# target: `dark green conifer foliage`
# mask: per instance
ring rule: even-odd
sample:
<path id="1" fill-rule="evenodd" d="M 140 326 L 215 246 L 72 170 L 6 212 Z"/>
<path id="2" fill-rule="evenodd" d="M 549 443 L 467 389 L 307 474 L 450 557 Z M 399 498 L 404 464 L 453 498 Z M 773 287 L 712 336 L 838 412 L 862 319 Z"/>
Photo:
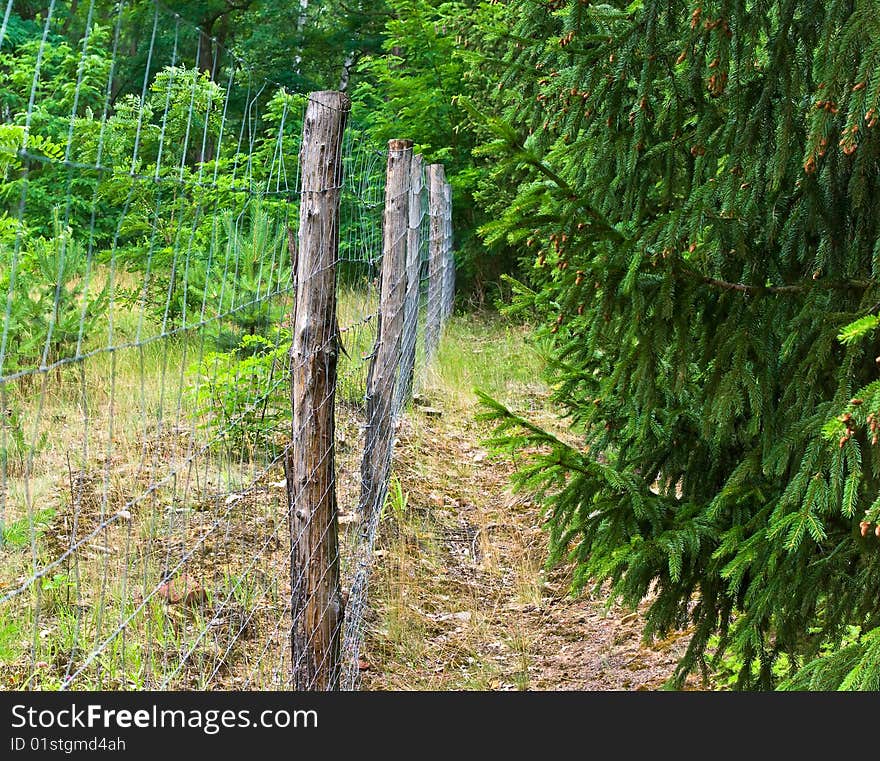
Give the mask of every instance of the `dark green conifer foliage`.
<path id="1" fill-rule="evenodd" d="M 519 285 L 516 305 L 541 321 L 540 333 L 553 341 L 552 392 L 572 427 L 565 440 L 547 434 L 488 398 L 486 417 L 498 422 L 497 443 L 515 450 L 537 447 L 517 481 L 545 498 L 555 560 L 576 559 L 575 587 L 610 578 L 617 594 L 632 605 L 651 593 L 646 637 L 692 625 L 694 635 L 673 682 L 727 650 L 741 657 L 740 687 L 772 686 L 780 662 L 796 671 L 807 660 L 861 630 L 828 669 L 812 664 L 792 686 L 865 686 L 878 682 L 880 660 L 875 629 L 880 623 L 880 538 L 858 524 L 880 520 L 880 453 L 869 414 L 880 415 L 876 338 L 864 321 L 839 340 L 842 329 L 880 309 L 880 162 L 880 16 L 876 0 L 616 0 L 604 3 L 530 0 L 507 5 L 509 54 L 502 65 L 499 120 L 472 113 L 495 137 L 486 150 L 497 158 L 495 177 L 483 189 L 499 218 L 483 229 L 487 238 L 520 245 L 533 269 L 529 286 Z M 848 401 L 867 386 L 861 405 Z"/>

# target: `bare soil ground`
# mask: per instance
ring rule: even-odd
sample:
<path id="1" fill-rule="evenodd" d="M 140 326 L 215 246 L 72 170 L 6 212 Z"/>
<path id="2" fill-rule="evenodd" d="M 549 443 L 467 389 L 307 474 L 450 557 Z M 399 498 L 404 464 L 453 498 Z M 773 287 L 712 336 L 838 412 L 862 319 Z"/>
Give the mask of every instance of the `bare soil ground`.
<path id="1" fill-rule="evenodd" d="M 529 499 L 512 494 L 508 484 L 515 462 L 489 454 L 481 445 L 489 430 L 474 420 L 475 404 L 471 397 L 444 397 L 442 383 L 430 385 L 401 428 L 396 469 L 407 502 L 385 518 L 378 544 L 370 626 L 361 661 L 363 689 L 500 690 L 650 690 L 662 688 L 687 644 L 689 632 L 680 632 L 666 640 L 645 645 L 641 640 L 643 613 L 607 605 L 603 594 L 586 594 L 574 599 L 569 593 L 570 567 L 544 572 L 547 542 L 540 507 Z M 506 391 L 534 416 L 547 419 L 545 388 L 521 384 Z M 476 343 L 463 351 L 480 351 Z"/>

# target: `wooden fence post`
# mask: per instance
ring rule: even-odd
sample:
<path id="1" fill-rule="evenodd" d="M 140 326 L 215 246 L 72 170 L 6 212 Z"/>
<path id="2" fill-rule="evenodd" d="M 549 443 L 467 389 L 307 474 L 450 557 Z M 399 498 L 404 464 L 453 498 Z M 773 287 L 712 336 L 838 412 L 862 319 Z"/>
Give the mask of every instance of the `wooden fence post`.
<path id="1" fill-rule="evenodd" d="M 342 175 L 342 138 L 350 107 L 349 98 L 341 92 L 325 91 L 310 94 L 304 121 L 300 161 L 302 175 L 298 254 L 295 265 L 295 299 L 291 359 L 292 440 L 285 460 L 291 541 L 292 687 L 298 690 L 332 690 L 338 688 L 340 630 L 343 612 L 339 578 L 338 530 L 335 477 L 335 423 L 334 410 L 338 340 L 336 316 L 336 262 L 338 257 L 340 188 Z"/>
<path id="2" fill-rule="evenodd" d="M 409 192 L 406 267 L 406 287 L 401 365 L 395 409 L 399 414 L 412 390 L 416 353 L 419 301 L 419 294 L 421 259 L 421 224 L 422 220 L 423 163 L 421 154 L 412 157 Z"/>
<path id="3" fill-rule="evenodd" d="M 376 341 L 367 377 L 365 446 L 361 469 L 360 513 L 367 523 L 378 515 L 387 490 L 393 432 L 393 406 L 400 363 L 406 289 L 406 278 L 409 187 L 411 178 L 412 140 L 390 140 L 388 150 L 381 273 L 380 300 Z"/>
<path id="4" fill-rule="evenodd" d="M 451 315 L 454 299 L 454 264 L 453 251 L 452 200 L 452 185 L 445 181 L 444 185 L 443 208 L 444 236 L 444 267 L 442 313 L 442 320 L 444 324 Z"/>
<path id="5" fill-rule="evenodd" d="M 442 164 L 433 164 L 428 167 L 430 231 L 428 272 L 429 276 L 425 336 L 426 363 L 432 359 L 439 343 L 442 317 L 442 295 L 445 228 L 443 210 L 445 203 L 444 199 L 445 171 Z"/>

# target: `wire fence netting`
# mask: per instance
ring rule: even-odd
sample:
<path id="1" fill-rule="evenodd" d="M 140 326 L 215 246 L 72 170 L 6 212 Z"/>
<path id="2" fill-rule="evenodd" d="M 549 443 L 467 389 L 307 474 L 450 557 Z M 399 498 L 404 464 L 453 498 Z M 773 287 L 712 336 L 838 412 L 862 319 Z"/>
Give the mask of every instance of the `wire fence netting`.
<path id="1" fill-rule="evenodd" d="M 303 191 L 304 120 L 315 99 L 254 78 L 246 65 L 161 3 L 148 4 L 138 39 L 124 37 L 132 8 L 118 2 L 113 18 L 98 18 L 92 0 L 77 45 L 59 33 L 51 1 L 36 22 L 25 23 L 8 0 L 0 29 L 0 672 L 5 689 L 327 689 L 295 660 L 303 648 L 334 658 L 332 687 L 356 688 L 375 538 L 387 494 L 397 423 L 425 371 L 454 296 L 450 191 L 432 200 L 428 169 L 410 155 L 405 195 L 387 196 L 386 176 L 393 158 L 353 123 L 341 130 L 329 183 Z M 313 471 L 332 466 L 332 482 L 308 481 L 316 502 L 329 498 L 332 511 L 308 558 L 309 591 L 296 564 L 299 486 L 291 482 L 290 463 L 303 449 L 313 453 Z M 310 272 L 300 258 L 307 194 L 337 198 L 334 227 L 321 232 L 333 258 Z M 295 408 L 297 375 L 308 363 L 327 370 L 327 348 L 332 349 L 335 376 L 309 418 Z M 303 324 L 325 336 L 309 357 L 296 356 L 297 317 L 315 283 L 315 297 L 333 324 Z M 332 581 L 339 606 L 331 649 L 314 647 L 322 611 L 309 597 Z M 406 229 L 389 234 L 388 207 L 405 200 Z M 324 411 L 331 421 L 329 439 L 307 422 Z M 392 273 L 386 265 L 390 250 L 403 251 L 404 267 Z M 296 631 L 307 634 L 297 651 Z"/>

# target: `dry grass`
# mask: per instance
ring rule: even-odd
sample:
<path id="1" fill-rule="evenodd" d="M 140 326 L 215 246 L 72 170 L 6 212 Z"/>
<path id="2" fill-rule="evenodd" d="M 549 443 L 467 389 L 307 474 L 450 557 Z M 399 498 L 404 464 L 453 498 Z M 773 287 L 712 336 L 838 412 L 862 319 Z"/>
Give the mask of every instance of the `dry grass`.
<path id="1" fill-rule="evenodd" d="M 508 587 L 514 575 L 523 600 L 540 596 L 541 562 L 522 545 L 520 528 L 503 517 L 505 504 L 491 502 L 506 499 L 507 469 L 494 463 L 479 442 L 485 431 L 473 421 L 476 410 L 474 386 L 528 406 L 544 389 L 537 381 L 541 359 L 526 342 L 527 328 L 480 316 L 454 319 L 449 323 L 435 363 L 423 372 L 418 397 L 400 431 L 395 469 L 406 495 L 407 511 L 387 510 L 379 545 L 380 561 L 373 587 L 374 623 L 365 657 L 364 688 L 369 689 L 492 689 L 528 686 L 530 635 L 514 624 L 503 632 L 496 624 L 509 604 Z"/>
<path id="2" fill-rule="evenodd" d="M 8 461 L 1 474 L 0 596 L 40 575 L 25 591 L 0 604 L 0 683 L 5 687 L 51 689 L 67 684 L 76 689 L 210 688 L 282 688 L 286 685 L 289 621 L 289 542 L 283 468 L 278 459 L 288 436 L 284 430 L 266 440 L 224 441 L 196 400 L 199 360 L 214 347 L 206 333 L 194 332 L 136 347 L 100 353 L 59 371 L 6 385 L 3 406 L 15 410 L 15 418 L 3 421 Z M 340 320 L 349 356 L 341 360 L 338 410 L 340 502 L 344 516 L 359 486 L 357 471 L 365 368 L 363 357 L 373 339 L 373 321 L 362 318 L 375 308 L 375 295 L 349 289 L 340 296 Z M 156 334 L 159 327 L 120 305 L 114 318 L 118 342 Z M 256 393 L 245 401 L 253 408 L 261 402 Z M 17 441 L 10 431 L 14 424 L 21 435 Z"/>
<path id="3" fill-rule="evenodd" d="M 284 441 L 211 443 L 211 429 L 192 402 L 197 360 L 211 345 L 197 335 L 94 356 L 80 364 L 7 389 L 4 405 L 16 405 L 26 446 L 4 470 L 0 591 L 15 589 L 54 559 L 65 557 L 25 591 L 0 605 L 0 683 L 7 688 L 56 689 L 75 673 L 74 688 L 137 689 L 164 685 L 175 689 L 285 688 L 290 624 L 286 506 L 282 467 L 274 460 Z M 488 431 L 474 420 L 476 386 L 549 424 L 539 353 L 528 342 L 528 328 L 485 316 L 452 319 L 435 364 L 418 378 L 419 397 L 400 425 L 394 483 L 377 545 L 362 683 L 366 689 L 526 689 L 593 685 L 635 688 L 660 683 L 674 661 L 678 639 L 653 652 L 638 645 L 639 622 L 597 600 L 569 600 L 566 569 L 545 571 L 546 542 L 540 510 L 530 499 L 508 492 L 512 462 L 492 457 L 480 444 Z M 375 295 L 350 291 L 339 300 L 344 347 L 337 407 L 338 489 L 344 548 L 357 541 L 365 359 L 373 340 Z M 120 309 L 116 326 L 121 336 L 134 335 L 139 318 Z"/>
<path id="4" fill-rule="evenodd" d="M 540 383 L 541 349 L 531 345 L 527 328 L 485 315 L 452 319 L 436 362 L 424 378 L 421 394 L 401 430 L 395 465 L 408 506 L 405 512 L 388 511 L 379 541 L 380 560 L 372 590 L 373 616 L 364 654 L 364 689 L 496 690 L 555 689 L 655 689 L 670 675 L 687 639 L 683 634 L 649 648 L 640 643 L 641 615 L 609 605 L 603 596 L 569 597 L 570 568 L 546 569 L 547 541 L 541 510 L 527 495 L 511 495 L 508 482 L 516 463 L 489 454 L 481 444 L 490 431 L 473 418 L 478 406 L 472 390 L 477 387 L 550 428 L 560 428 L 547 406 L 548 390 Z M 441 410 L 443 415 L 429 414 L 432 407 Z"/>

